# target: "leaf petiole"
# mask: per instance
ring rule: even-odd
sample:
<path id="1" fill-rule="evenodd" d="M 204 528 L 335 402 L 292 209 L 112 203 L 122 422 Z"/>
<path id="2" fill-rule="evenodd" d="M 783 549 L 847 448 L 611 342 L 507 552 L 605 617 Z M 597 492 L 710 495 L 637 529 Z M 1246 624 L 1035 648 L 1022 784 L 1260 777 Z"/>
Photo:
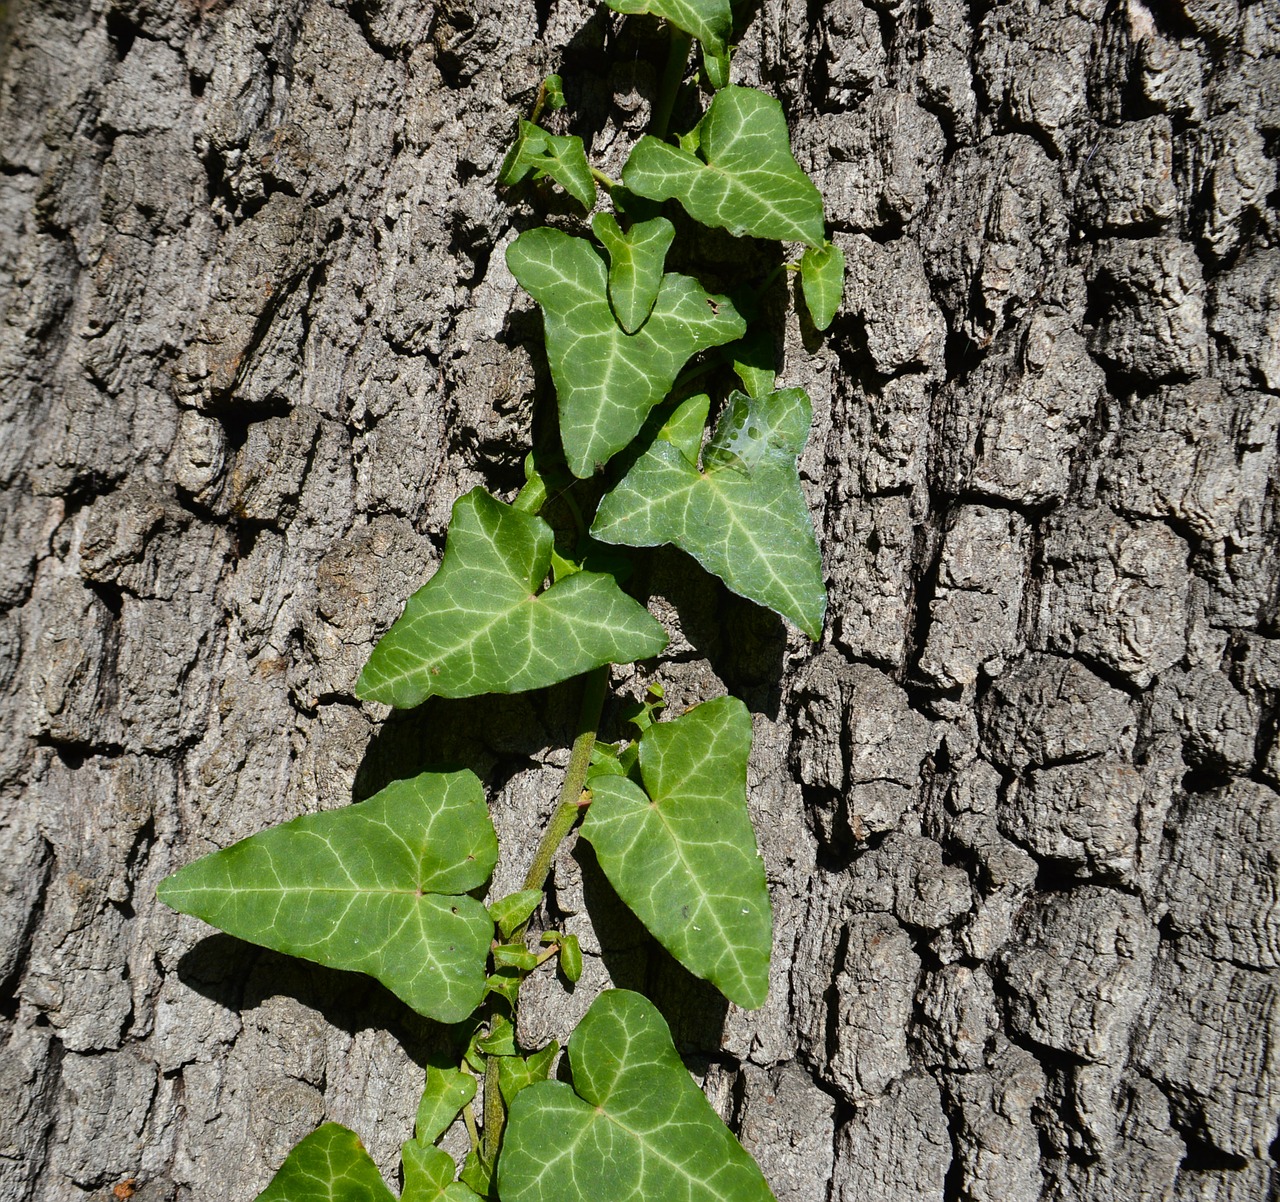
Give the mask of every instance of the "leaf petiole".
<path id="1" fill-rule="evenodd" d="M 616 180 L 592 165 L 589 169 L 593 178 L 607 190 L 611 193 L 622 185 Z"/>

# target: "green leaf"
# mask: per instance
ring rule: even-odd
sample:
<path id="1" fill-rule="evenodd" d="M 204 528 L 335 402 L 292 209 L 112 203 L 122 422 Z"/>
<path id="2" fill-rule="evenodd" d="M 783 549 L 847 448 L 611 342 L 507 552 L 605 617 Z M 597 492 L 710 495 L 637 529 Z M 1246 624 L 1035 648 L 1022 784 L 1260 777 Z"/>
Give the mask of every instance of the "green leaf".
<path id="1" fill-rule="evenodd" d="M 504 998 L 512 1008 L 517 1004 L 519 990 L 525 974 L 514 968 L 498 968 L 486 978 L 485 993 L 492 993 Z"/>
<path id="2" fill-rule="evenodd" d="M 726 228 L 731 234 L 820 245 L 824 242 L 822 196 L 792 156 L 785 117 L 779 101 L 755 89 L 729 85 L 717 93 L 701 123 L 697 156 L 648 135 L 639 140 L 623 170 L 623 182 L 629 190 L 653 200 L 677 199 L 691 217 L 705 225 Z"/>
<path id="3" fill-rule="evenodd" d="M 495 965 L 502 967 L 511 967 L 525 972 L 532 971 L 537 965 L 537 957 L 522 944 L 502 944 L 493 948 L 492 953 Z"/>
<path id="4" fill-rule="evenodd" d="M 477 1085 L 474 1077 L 458 1069 L 429 1066 L 426 1071 L 426 1081 L 417 1112 L 415 1126 L 415 1139 L 422 1144 L 431 1144 L 447 1130 L 463 1107 L 473 1099 L 476 1093 Z"/>
<path id="5" fill-rule="evenodd" d="M 826 242 L 823 246 L 807 248 L 801 260 L 800 269 L 803 295 L 815 328 L 822 331 L 829 327 L 842 302 L 845 267 L 845 257 L 843 251 L 831 242 Z"/>
<path id="6" fill-rule="evenodd" d="M 395 1202 L 395 1197 L 385 1184 L 377 1167 L 354 1132 L 336 1123 L 326 1123 L 294 1147 L 266 1189 L 258 1195 L 257 1202 Z"/>
<path id="7" fill-rule="evenodd" d="M 534 179 L 551 178 L 556 182 L 588 211 L 595 206 L 596 190 L 581 138 L 577 136 L 557 136 L 528 121 L 521 120 L 516 140 L 503 162 L 498 182 L 510 186 L 520 182 L 532 172 Z"/>
<path id="8" fill-rule="evenodd" d="M 498 1063 L 499 1089 L 508 1108 L 519 1093 L 528 1086 L 547 1079 L 552 1062 L 559 1051 L 559 1043 L 554 1042 L 527 1057 L 502 1057 Z"/>
<path id="9" fill-rule="evenodd" d="M 542 88 L 545 106 L 553 110 L 558 110 L 566 107 L 567 102 L 563 90 L 563 80 L 559 74 L 551 74 L 543 81 Z"/>
<path id="10" fill-rule="evenodd" d="M 497 843 L 479 780 L 470 771 L 423 775 L 389 785 L 367 801 L 330 812 L 308 815 L 269 829 L 189 865 L 160 883 L 159 900 L 243 939 L 335 968 L 363 972 L 377 979 L 420 1014 L 446 1022 L 459 1022 L 480 1003 L 493 925 L 484 906 L 466 893 L 486 884 L 496 861 Z"/>
<path id="11" fill-rule="evenodd" d="M 734 348 L 733 367 L 748 395 L 754 397 L 765 397 L 774 391 L 776 358 L 772 335 L 763 333 L 755 333 L 747 336 Z M 696 459 L 699 445 L 692 455 L 686 455 L 692 459 Z"/>
<path id="12" fill-rule="evenodd" d="M 663 264 L 676 232 L 671 223 L 661 216 L 635 225 L 624 233 L 611 213 L 597 213 L 592 221 L 592 230 L 609 255 L 608 288 L 609 300 L 618 323 L 628 335 L 634 333 L 647 321 L 656 301 L 663 277 Z"/>
<path id="13" fill-rule="evenodd" d="M 503 1202 L 611 1202 L 622 1199 L 645 1199 L 654 1202 L 776 1202 L 756 1164 L 726 1128 L 689 1075 L 676 1052 L 667 1025 L 653 1005 L 636 993 L 615 989 L 597 998 L 568 1043 L 574 1086 L 550 1081 L 525 1088 L 512 1105 L 499 1166 L 499 1191 Z"/>
<path id="14" fill-rule="evenodd" d="M 627 778 L 605 777 L 594 782 L 593 800 L 580 832 L 594 846 L 601 868 L 617 892 L 660 943 L 694 974 L 710 981 L 733 1002 L 750 1009 L 764 1004 L 772 940 L 771 905 L 746 801 L 746 770 L 752 735 L 751 719 L 742 701 L 726 696 L 702 704 L 673 721 L 653 725 L 640 739 L 639 760 L 643 789 Z"/>
<path id="15" fill-rule="evenodd" d="M 417 1142 L 409 1142 L 402 1145 L 402 1163 L 404 1174 L 404 1188 L 400 1202 L 480 1202 L 478 1196 L 467 1186 L 454 1180 L 456 1166 L 452 1157 L 440 1149 Z"/>
<path id="16" fill-rule="evenodd" d="M 529 918 L 540 902 L 543 896 L 541 890 L 523 890 L 503 897 L 491 903 L 488 907 L 489 912 L 503 938 L 507 938 Z"/>
<path id="17" fill-rule="evenodd" d="M 607 269 L 601 256 L 590 242 L 544 227 L 522 233 L 507 250 L 507 262 L 515 277 L 543 308 L 548 359 L 558 396 L 561 434 L 570 470 L 580 478 L 588 477 L 636 436 L 650 410 L 666 397 L 682 367 L 692 355 L 742 336 L 745 325 L 727 297 L 710 295 L 692 278 L 674 273 L 664 274 L 651 315 L 640 330 L 630 335 L 618 324 L 609 305 Z"/>
<path id="18" fill-rule="evenodd" d="M 488 1163 L 477 1149 L 473 1148 L 466 1157 L 459 1179 L 483 1199 L 488 1197 L 494 1168 Z"/>
<path id="19" fill-rule="evenodd" d="M 727 58 L 729 39 L 732 31 L 733 15 L 730 0 L 607 0 L 608 5 L 617 12 L 630 15 L 653 14 L 698 39 L 707 54 Z"/>
<path id="20" fill-rule="evenodd" d="M 559 959 L 560 968 L 566 981 L 571 984 L 576 984 L 581 978 L 583 966 L 582 955 L 579 941 L 576 935 L 569 934 L 563 937 L 560 944 Z"/>
<path id="21" fill-rule="evenodd" d="M 377 645 L 356 684 L 357 696 L 404 708 L 416 705 L 430 696 L 465 697 L 489 693 L 514 693 L 547 686 L 608 662 L 628 662 L 658 654 L 668 642 L 665 632 L 641 605 L 622 593 L 611 576 L 585 571 L 575 573 L 535 596 L 552 560 L 552 529 L 538 517 L 516 511 L 477 488 L 456 501 L 442 565 L 431 580 L 409 599 L 404 613 Z"/>
<path id="22" fill-rule="evenodd" d="M 686 443 L 679 447 L 660 434 L 611 493 L 601 501 L 591 534 L 604 542 L 637 546 L 673 544 L 690 554 L 734 592 L 777 611 L 815 639 L 820 637 L 826 605 L 821 559 L 796 467 L 811 421 L 810 401 L 801 389 L 785 389 L 760 398 L 733 393 L 704 456 L 704 469 L 699 471 Z M 684 403 L 694 412 L 705 413 L 707 398 L 699 396 Z"/>
<path id="23" fill-rule="evenodd" d="M 514 1039 L 514 1026 L 505 1016 L 498 1014 L 493 1016 L 490 1023 L 490 1031 L 488 1035 L 475 1041 L 476 1048 L 486 1055 L 503 1057 L 517 1055 Z"/>

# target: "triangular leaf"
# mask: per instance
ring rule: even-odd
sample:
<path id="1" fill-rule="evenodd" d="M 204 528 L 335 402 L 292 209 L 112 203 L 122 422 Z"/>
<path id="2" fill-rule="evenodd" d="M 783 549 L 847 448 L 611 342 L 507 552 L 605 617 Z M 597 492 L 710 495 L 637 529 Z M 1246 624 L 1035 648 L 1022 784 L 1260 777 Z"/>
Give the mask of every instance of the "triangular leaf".
<path id="1" fill-rule="evenodd" d="M 732 31 L 733 15 L 730 0 L 606 0 L 610 7 L 622 14 L 653 14 L 698 39 L 708 55 L 727 57 L 728 43 Z"/>
<path id="2" fill-rule="evenodd" d="M 517 139 L 504 159 L 498 182 L 507 185 L 519 184 L 531 171 L 535 179 L 551 177 L 588 211 L 595 205 L 596 189 L 580 136 L 556 136 L 529 121 L 521 120 Z"/>
<path id="3" fill-rule="evenodd" d="M 543 895 L 541 890 L 524 890 L 504 896 L 489 904 L 488 909 L 503 938 L 507 938 L 522 924 L 528 919 L 541 901 Z"/>
<path id="4" fill-rule="evenodd" d="M 471 1075 L 458 1069 L 429 1066 L 426 1071 L 426 1081 L 416 1115 L 415 1138 L 420 1143 L 431 1144 L 447 1130 L 463 1107 L 474 1098 L 477 1088 L 476 1079 Z"/>
<path id="5" fill-rule="evenodd" d="M 527 1057 L 514 1056 L 501 1058 L 498 1062 L 499 1089 L 508 1108 L 516 1097 L 524 1088 L 548 1078 L 551 1065 L 559 1051 L 559 1043 L 554 1042 Z"/>
<path id="6" fill-rule="evenodd" d="M 401 707 L 415 706 L 433 694 L 456 698 L 492 693 L 514 693 L 551 685 L 608 662 L 629 662 L 658 654 L 668 642 L 663 628 L 643 607 L 620 591 L 611 576 L 579 570 L 537 595 L 552 560 L 552 529 L 537 516 L 517 511 L 476 488 L 455 502 L 443 562 L 431 581 L 411 597 L 402 616 L 376 646 L 356 685 L 357 696 Z"/>
<path id="7" fill-rule="evenodd" d="M 609 255 L 608 288 L 609 299 L 619 325 L 628 333 L 635 333 L 649 317 L 661 286 L 665 259 L 675 234 L 673 224 L 661 217 L 638 223 L 625 233 L 611 214 L 599 213 L 592 220 L 592 230 Z"/>
<path id="8" fill-rule="evenodd" d="M 479 1202 L 478 1196 L 467 1186 L 454 1180 L 457 1170 L 453 1157 L 441 1149 L 415 1141 L 402 1144 L 402 1162 L 404 1177 L 404 1187 L 400 1202 Z"/>
<path id="9" fill-rule="evenodd" d="M 652 312 L 642 328 L 630 335 L 619 325 L 609 304 L 606 265 L 592 243 L 543 226 L 520 235 L 507 250 L 507 262 L 515 277 L 544 309 L 547 354 L 558 396 L 561 434 L 569 467 L 576 476 L 585 479 L 636 436 L 650 410 L 666 397 L 682 367 L 692 355 L 742 336 L 746 326 L 727 297 L 710 295 L 692 278 L 674 273 L 664 274 Z"/>
<path id="10" fill-rule="evenodd" d="M 668 1027 L 655 1007 L 639 994 L 615 989 L 598 997 L 569 1040 L 574 1086 L 549 1081 L 523 1089 L 511 1108 L 499 1165 L 499 1191 L 503 1202 L 616 1202 L 640 1198 L 654 1202 L 776 1202 L 757 1165 L 730 1133 L 691 1078 L 675 1050 Z"/>
<path id="11" fill-rule="evenodd" d="M 819 245 L 824 241 L 822 198 L 814 185 L 792 156 L 785 117 L 778 100 L 754 89 L 730 85 L 717 93 L 701 123 L 698 156 L 647 135 L 640 139 L 623 170 L 623 182 L 632 192 L 656 200 L 677 199 L 695 221 L 729 230 L 733 234 Z"/>
<path id="12" fill-rule="evenodd" d="M 266 1189 L 258 1195 L 257 1202 L 395 1202 L 395 1197 L 383 1181 L 377 1167 L 354 1132 L 336 1123 L 326 1123 L 294 1147 Z"/>
<path id="13" fill-rule="evenodd" d="M 821 247 L 808 247 L 801 260 L 800 269 L 802 289 L 806 305 L 816 330 L 823 331 L 829 327 L 842 302 L 845 270 L 845 257 L 843 251 L 833 243 L 827 242 Z"/>
<path id="14" fill-rule="evenodd" d="M 771 910 L 763 864 L 759 857 L 746 801 L 746 770 L 752 735 L 751 719 L 741 700 L 725 697 L 703 703 L 673 721 L 653 724 L 640 739 L 639 760 L 644 789 L 622 777 L 602 777 L 593 783 L 593 800 L 580 833 L 595 849 L 602 870 L 620 896 L 656 938 L 691 972 L 714 983 L 729 999 L 749 1009 L 763 1005 L 767 992 L 772 933 Z"/>
<path id="15" fill-rule="evenodd" d="M 786 389 L 758 399 L 734 392 L 704 456 L 704 470 L 700 472 L 691 457 L 663 437 L 656 438 L 615 489 L 601 501 L 591 534 L 604 542 L 637 546 L 671 544 L 680 547 L 737 593 L 778 612 L 814 638 L 820 637 L 826 603 L 821 560 L 795 463 L 812 421 L 809 399 L 801 389 Z M 696 397 L 685 403 L 701 412 L 706 398 Z"/>
<path id="16" fill-rule="evenodd" d="M 376 978 L 420 1014 L 446 1022 L 461 1021 L 480 1003 L 493 924 L 484 906 L 466 893 L 486 884 L 497 858 L 496 838 L 479 781 L 470 771 L 425 775 L 393 783 L 367 801 L 330 812 L 308 815 L 269 829 L 193 863 L 160 883 L 159 900 L 240 938 L 335 968 L 363 972 Z"/>

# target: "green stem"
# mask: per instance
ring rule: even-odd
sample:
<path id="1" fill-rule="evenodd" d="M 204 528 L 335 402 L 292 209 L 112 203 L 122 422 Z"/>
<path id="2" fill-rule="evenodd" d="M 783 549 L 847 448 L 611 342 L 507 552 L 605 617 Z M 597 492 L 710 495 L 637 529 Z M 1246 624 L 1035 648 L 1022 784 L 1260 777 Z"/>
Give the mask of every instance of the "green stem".
<path id="1" fill-rule="evenodd" d="M 669 50 L 651 126 L 651 134 L 662 141 L 667 137 L 671 118 L 680 85 L 683 79 L 692 42 L 691 36 L 673 26 L 669 26 L 670 36 Z"/>
<path id="2" fill-rule="evenodd" d="M 487 1058 L 485 1072 L 484 1085 L 483 1130 L 484 1156 L 488 1165 L 492 1166 L 496 1163 L 506 1116 L 504 1103 L 501 1095 L 498 1072 L 499 1058 L 491 1055 Z"/>
<path id="3" fill-rule="evenodd" d="M 589 170 L 593 178 L 611 192 L 621 186 L 619 182 L 593 166 L 589 166 Z"/>

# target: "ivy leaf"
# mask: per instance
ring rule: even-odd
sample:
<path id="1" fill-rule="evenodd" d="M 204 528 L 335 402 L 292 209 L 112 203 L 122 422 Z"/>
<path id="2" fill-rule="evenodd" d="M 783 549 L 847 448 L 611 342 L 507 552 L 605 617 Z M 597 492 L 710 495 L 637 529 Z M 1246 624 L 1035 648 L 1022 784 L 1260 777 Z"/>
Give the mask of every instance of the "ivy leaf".
<path id="1" fill-rule="evenodd" d="M 588 211 L 595 205 L 596 189 L 581 138 L 577 136 L 557 136 L 526 120 L 521 120 L 516 140 L 503 162 L 498 182 L 508 186 L 517 184 L 532 172 L 534 179 L 551 178 L 556 182 Z"/>
<path id="2" fill-rule="evenodd" d="M 582 953 L 577 935 L 570 934 L 565 936 L 560 943 L 559 960 L 560 969 L 566 981 L 570 984 L 576 984 L 581 978 L 583 967 Z"/>
<path id="3" fill-rule="evenodd" d="M 767 992 L 773 926 L 767 884 L 746 802 L 746 771 L 752 736 L 751 718 L 741 700 L 725 697 L 703 703 L 674 720 L 652 725 L 639 740 L 639 763 L 644 789 L 624 777 L 602 777 L 593 784 L 593 800 L 580 832 L 595 848 L 601 868 L 617 892 L 660 943 L 694 974 L 710 981 L 733 1002 L 750 1009 L 763 1005 Z"/>
<path id="4" fill-rule="evenodd" d="M 489 912 L 504 939 L 510 937 L 512 933 L 528 919 L 541 901 L 543 896 L 541 890 L 523 890 L 505 896 L 491 903 L 488 907 Z"/>
<path id="5" fill-rule="evenodd" d="M 652 407 L 665 399 L 682 367 L 695 353 L 740 338 L 746 326 L 727 297 L 710 295 L 692 278 L 675 273 L 664 274 L 653 309 L 643 327 L 630 335 L 619 325 L 609 304 L 607 268 L 592 243 L 543 226 L 522 234 L 508 247 L 507 262 L 514 276 L 544 309 L 547 354 L 558 396 L 561 434 L 569 467 L 576 477 L 586 478 L 635 437 Z"/>
<path id="6" fill-rule="evenodd" d="M 623 182 L 629 190 L 653 200 L 677 199 L 692 218 L 705 225 L 726 228 L 731 234 L 820 245 L 824 242 L 823 208 L 820 193 L 792 156 L 785 117 L 779 101 L 755 89 L 731 85 L 716 93 L 700 125 L 699 148 L 696 155 L 646 134 L 637 144 L 623 170 Z"/>
<path id="7" fill-rule="evenodd" d="M 653 14 L 698 39 L 708 57 L 728 58 L 728 42 L 732 32 L 733 15 L 730 0 L 607 0 L 608 5 L 617 12 L 630 15 Z"/>
<path id="8" fill-rule="evenodd" d="M 843 251 L 831 242 L 825 242 L 823 246 L 807 248 L 800 262 L 801 283 L 805 302 L 816 329 L 822 331 L 829 327 L 842 301 L 845 269 L 845 257 Z"/>
<path id="9" fill-rule="evenodd" d="M 446 1131 L 463 1107 L 474 1098 L 477 1089 L 476 1078 L 458 1069 L 429 1066 L 426 1071 L 426 1081 L 417 1112 L 415 1126 L 415 1139 L 420 1143 L 430 1145 Z"/>
<path id="10" fill-rule="evenodd" d="M 810 401 L 801 389 L 785 389 L 760 398 L 734 391 L 706 451 L 701 472 L 685 432 L 692 414 L 705 416 L 709 402 L 704 395 L 685 402 L 613 491 L 602 499 L 591 533 L 603 542 L 635 546 L 676 545 L 721 579 L 730 590 L 778 612 L 815 639 L 820 637 L 826 605 L 821 559 L 795 463 L 805 443 L 811 419 Z"/>
<path id="11" fill-rule="evenodd" d="M 445 1022 L 459 1022 L 480 1003 L 493 924 L 483 905 L 466 894 L 486 883 L 496 862 L 497 843 L 480 782 L 470 771 L 424 775 L 391 784 L 368 800 L 339 810 L 305 816 L 269 829 L 193 863 L 160 883 L 159 900 L 240 938 L 334 968 L 364 972 L 378 980 L 420 1014 Z"/>
<path id="12" fill-rule="evenodd" d="M 467 1186 L 455 1180 L 456 1166 L 452 1157 L 441 1149 L 418 1142 L 409 1142 L 402 1145 L 402 1163 L 404 1175 L 404 1188 L 400 1202 L 480 1202 L 479 1196 Z"/>
<path id="13" fill-rule="evenodd" d="M 402 616 L 376 646 L 356 685 L 357 696 L 403 708 L 415 706 L 433 694 L 457 698 L 492 693 L 514 693 L 548 686 L 608 662 L 628 662 L 658 654 L 668 642 L 664 629 L 644 608 L 621 591 L 611 576 L 587 571 L 575 572 L 535 595 L 549 568 L 553 545 L 553 531 L 541 518 L 515 510 L 476 488 L 455 502 L 443 562 L 433 578 L 411 597 Z"/>
<path id="14" fill-rule="evenodd" d="M 551 1065 L 560 1049 L 559 1044 L 553 1041 L 544 1048 L 526 1057 L 515 1056 L 501 1058 L 498 1062 L 499 1089 L 508 1108 L 520 1091 L 531 1085 L 548 1079 Z"/>
<path id="15" fill-rule="evenodd" d="M 611 213 L 599 213 L 592 219 L 592 230 L 609 255 L 608 288 L 609 300 L 618 323 L 629 334 L 635 333 L 649 317 L 661 286 L 665 259 L 674 237 L 674 226 L 662 216 L 635 225 L 624 233 Z"/>
<path id="16" fill-rule="evenodd" d="M 663 1018 L 648 1000 L 631 991 L 613 990 L 596 999 L 570 1039 L 569 1050 L 574 1086 L 551 1080 L 524 1088 L 512 1105 L 497 1174 L 502 1202 L 611 1202 L 615 1199 L 678 1199 L 682 1202 L 776 1202 L 758 1167 L 723 1124 L 680 1061 Z"/>
<path id="17" fill-rule="evenodd" d="M 326 1123 L 300 1142 L 292 1149 L 266 1189 L 258 1195 L 257 1202 L 395 1202 L 395 1197 L 385 1184 L 377 1167 L 354 1132 L 336 1123 Z"/>

